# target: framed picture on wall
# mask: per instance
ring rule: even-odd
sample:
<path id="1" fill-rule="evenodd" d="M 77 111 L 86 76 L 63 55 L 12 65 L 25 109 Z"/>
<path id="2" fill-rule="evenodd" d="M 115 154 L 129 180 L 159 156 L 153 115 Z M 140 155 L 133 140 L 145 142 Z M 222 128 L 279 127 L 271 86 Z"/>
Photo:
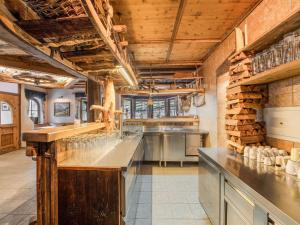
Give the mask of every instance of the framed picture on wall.
<path id="1" fill-rule="evenodd" d="M 8 104 L 3 102 L 1 104 L 1 111 L 10 111 L 10 108 Z"/>
<path id="2" fill-rule="evenodd" d="M 54 105 L 54 116 L 57 117 L 69 117 L 70 115 L 70 102 L 55 102 Z"/>

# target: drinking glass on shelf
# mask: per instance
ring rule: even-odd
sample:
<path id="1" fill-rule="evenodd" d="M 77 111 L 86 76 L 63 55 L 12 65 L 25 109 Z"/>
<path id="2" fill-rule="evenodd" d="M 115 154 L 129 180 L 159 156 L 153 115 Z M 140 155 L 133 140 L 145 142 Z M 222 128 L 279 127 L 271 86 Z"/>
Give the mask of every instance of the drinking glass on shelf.
<path id="1" fill-rule="evenodd" d="M 294 34 L 294 60 L 299 60 L 300 58 L 300 29 L 299 29 L 295 31 Z"/>
<path id="2" fill-rule="evenodd" d="M 285 35 L 283 41 L 283 62 L 284 64 L 290 62 L 294 60 L 294 41 L 295 37 L 293 32 Z"/>
<path id="3" fill-rule="evenodd" d="M 273 45 L 272 48 L 274 48 L 274 54 L 273 63 L 273 67 L 275 67 L 281 65 L 283 62 L 283 41 L 279 41 L 279 42 Z"/>
<path id="4" fill-rule="evenodd" d="M 252 59 L 252 75 L 254 75 L 258 73 L 259 73 L 259 69 L 258 58 L 257 53 Z"/>

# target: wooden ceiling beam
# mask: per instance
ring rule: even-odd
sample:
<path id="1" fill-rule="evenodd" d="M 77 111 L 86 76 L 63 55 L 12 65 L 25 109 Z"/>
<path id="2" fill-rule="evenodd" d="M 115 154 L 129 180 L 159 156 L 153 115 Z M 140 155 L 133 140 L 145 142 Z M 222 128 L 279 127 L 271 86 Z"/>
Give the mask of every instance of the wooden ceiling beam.
<path id="1" fill-rule="evenodd" d="M 68 73 L 63 70 L 59 69 L 48 64 L 47 63 L 35 62 L 28 60 L 27 61 L 25 57 L 7 56 L 0 56 L 0 65 L 3 66 L 24 70 L 27 70 L 36 72 L 40 72 L 58 75 L 68 77 L 75 77 Z"/>
<path id="2" fill-rule="evenodd" d="M 122 95 L 142 95 L 149 96 L 151 93 L 151 96 L 156 96 L 173 95 L 171 94 L 177 95 L 184 94 L 201 93 L 205 93 L 205 89 L 203 88 L 198 89 L 192 88 L 182 88 L 178 89 L 172 89 L 160 90 L 157 92 L 153 92 L 149 90 L 119 90 L 118 93 Z"/>
<path id="3" fill-rule="evenodd" d="M 140 80 L 151 80 L 155 81 L 164 80 L 171 80 L 175 81 L 180 80 L 191 80 L 202 79 L 205 77 L 201 76 L 202 77 L 198 76 L 198 77 L 193 76 L 189 75 L 191 76 L 182 77 L 178 77 L 170 76 L 172 77 L 160 76 L 153 76 L 155 77 L 151 76 L 146 76 L 140 77 Z"/>
<path id="4" fill-rule="evenodd" d="M 196 43 L 220 43 L 221 41 L 222 40 L 217 38 L 215 39 L 175 39 L 174 42 L 176 44 Z M 172 42 L 169 40 L 144 40 L 146 41 L 142 41 L 130 42 L 130 45 L 149 44 L 169 44 Z"/>
<path id="5" fill-rule="evenodd" d="M 25 32 L 21 29 L 13 22 L 0 14 L 0 35 L 1 39 L 32 55 L 33 56 L 43 60 L 51 65 L 64 71 L 76 77 L 83 78 L 88 77 L 88 74 L 83 72 L 79 72 L 80 68 L 75 65 L 71 62 L 69 60 L 63 59 L 61 57 L 57 52 L 53 52 L 52 49 L 39 47 L 41 43 Z"/>
<path id="6" fill-rule="evenodd" d="M 184 60 L 182 61 L 172 61 L 166 62 L 156 61 L 158 62 L 152 61 L 153 62 L 145 61 L 136 61 L 135 64 L 137 65 L 135 65 L 137 69 L 148 68 L 167 68 L 186 67 L 194 67 L 194 69 L 195 69 L 203 64 L 203 62 L 201 61 L 188 61 Z"/>
<path id="7" fill-rule="evenodd" d="M 184 11 L 187 1 L 188 0 L 180 0 L 180 2 L 176 18 L 172 34 L 171 39 L 171 41 L 168 49 L 166 58 L 166 62 L 169 62 L 172 51 L 173 50 L 174 42 L 176 38 L 180 25 L 183 15 Z"/>
<path id="8" fill-rule="evenodd" d="M 120 50 L 114 40 L 111 39 L 107 34 L 107 29 L 101 21 L 93 4 L 91 0 L 81 0 L 81 2 L 87 14 L 91 20 L 95 28 L 102 39 L 107 45 L 116 59 L 128 74 L 132 83 L 129 80 L 130 85 L 136 86 L 138 83 L 135 74 L 131 65 L 128 61 L 129 60 L 123 56 L 127 53 L 124 51 L 120 51 Z"/>

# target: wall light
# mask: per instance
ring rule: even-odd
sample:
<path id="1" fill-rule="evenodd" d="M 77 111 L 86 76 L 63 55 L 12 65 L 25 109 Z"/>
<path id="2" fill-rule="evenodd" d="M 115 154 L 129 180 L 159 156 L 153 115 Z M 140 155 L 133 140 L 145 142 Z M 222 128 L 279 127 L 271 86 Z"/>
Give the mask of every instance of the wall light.
<path id="1" fill-rule="evenodd" d="M 125 80 L 131 85 L 129 86 L 134 86 L 134 83 L 131 77 L 125 69 L 125 68 L 122 67 L 122 66 L 118 66 L 116 67 Z"/>

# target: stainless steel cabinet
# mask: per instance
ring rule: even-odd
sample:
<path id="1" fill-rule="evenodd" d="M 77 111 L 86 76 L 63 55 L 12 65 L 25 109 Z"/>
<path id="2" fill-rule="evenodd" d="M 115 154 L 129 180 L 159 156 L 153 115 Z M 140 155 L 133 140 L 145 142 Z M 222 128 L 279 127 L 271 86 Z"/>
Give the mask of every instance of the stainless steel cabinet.
<path id="1" fill-rule="evenodd" d="M 200 134 L 194 134 L 186 133 L 186 142 L 185 155 L 188 156 L 197 156 L 199 155 L 198 150 L 203 145 L 202 142 L 202 135 Z"/>
<path id="2" fill-rule="evenodd" d="M 177 133 L 179 134 L 173 133 L 169 133 L 171 134 L 163 134 L 163 161 L 183 161 L 185 157 L 185 133 Z"/>
<path id="3" fill-rule="evenodd" d="M 219 225 L 220 223 L 220 213 L 221 185 L 221 172 L 211 163 L 205 159 L 201 158 L 199 158 L 199 198 L 200 202 L 207 214 L 210 219 L 212 224 L 215 225 Z"/>
<path id="4" fill-rule="evenodd" d="M 145 157 L 145 161 L 162 161 L 162 135 L 159 133 L 147 133 L 149 134 L 144 134 L 144 143 Z"/>

